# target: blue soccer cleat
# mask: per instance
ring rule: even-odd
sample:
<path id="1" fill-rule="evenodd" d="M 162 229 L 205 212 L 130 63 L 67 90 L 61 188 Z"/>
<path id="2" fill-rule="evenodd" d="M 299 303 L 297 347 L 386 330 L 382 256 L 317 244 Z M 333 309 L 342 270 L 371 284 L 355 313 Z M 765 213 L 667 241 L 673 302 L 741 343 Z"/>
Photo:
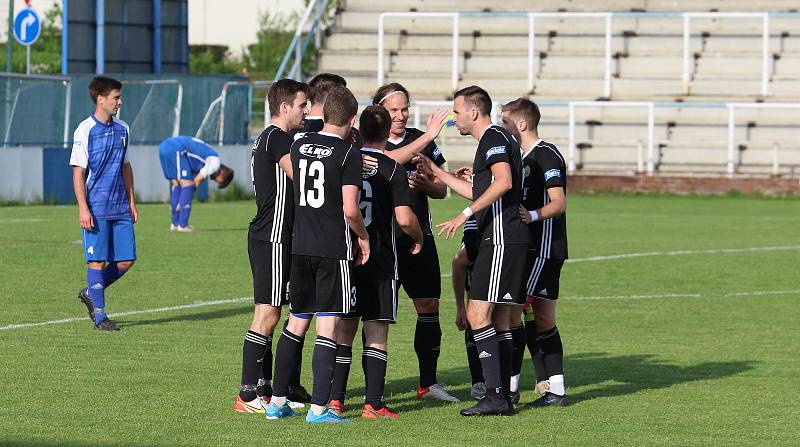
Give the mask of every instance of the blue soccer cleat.
<path id="1" fill-rule="evenodd" d="M 287 404 L 280 406 L 272 402 L 270 402 L 266 410 L 265 415 L 266 419 L 271 420 L 282 419 L 280 418 L 299 416 L 299 413 L 296 412 Z"/>
<path id="2" fill-rule="evenodd" d="M 306 422 L 314 424 L 329 423 L 347 423 L 353 421 L 346 419 L 344 419 L 336 413 L 330 410 L 331 409 L 327 409 L 319 415 L 316 415 L 311 411 L 308 412 L 306 418 Z"/>

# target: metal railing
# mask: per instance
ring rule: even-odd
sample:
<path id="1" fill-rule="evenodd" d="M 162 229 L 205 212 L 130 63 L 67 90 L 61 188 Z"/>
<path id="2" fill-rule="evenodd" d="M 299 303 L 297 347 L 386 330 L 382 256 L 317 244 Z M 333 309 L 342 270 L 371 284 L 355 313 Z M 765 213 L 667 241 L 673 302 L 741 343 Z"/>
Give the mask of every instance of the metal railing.
<path id="1" fill-rule="evenodd" d="M 377 84 L 382 86 L 386 78 L 385 49 L 385 37 L 386 31 L 385 22 L 386 18 L 445 18 L 451 20 L 452 42 L 451 87 L 452 91 L 457 90 L 460 76 L 459 59 L 460 17 L 483 17 L 487 18 L 528 17 L 528 26 L 527 79 L 529 89 L 532 93 L 536 80 L 536 61 L 538 57 L 535 50 L 536 20 L 540 18 L 604 18 L 604 67 L 603 98 L 607 99 L 611 97 L 612 57 L 612 21 L 613 17 L 658 18 L 670 17 L 683 19 L 683 46 L 682 53 L 683 63 L 681 80 L 684 96 L 689 94 L 692 77 L 689 66 L 690 57 L 691 19 L 708 18 L 712 19 L 729 18 L 760 18 L 762 22 L 762 42 L 761 95 L 766 97 L 769 93 L 770 63 L 769 45 L 771 16 L 800 18 L 800 13 L 732 12 L 694 12 L 672 13 L 615 12 L 530 12 L 508 13 L 460 12 L 389 12 L 380 14 L 378 19 Z"/>
<path id="2" fill-rule="evenodd" d="M 727 165 L 727 172 L 729 176 L 735 175 L 736 169 L 735 131 L 735 119 L 736 109 L 800 109 L 800 103 L 727 103 L 726 106 L 728 110 L 728 123 L 727 152 L 728 156 Z M 774 147 L 773 173 L 777 174 L 778 168 L 777 151 L 777 147 Z"/>
<path id="3" fill-rule="evenodd" d="M 215 107 L 219 107 L 219 117 L 217 125 L 217 141 L 220 146 L 224 143 L 225 135 L 225 112 L 228 95 L 231 88 L 245 86 L 247 87 L 247 103 L 246 108 L 247 118 L 247 122 L 252 122 L 253 102 L 253 89 L 267 88 L 272 85 L 273 81 L 229 81 L 224 83 L 219 96 L 210 103 L 198 128 L 195 134 L 196 137 L 201 137 L 201 132 L 210 124 L 209 122 L 213 119 Z M 259 101 L 263 101 L 263 113 L 265 122 L 269 122 L 269 107 L 267 95 L 264 95 L 263 99 L 259 98 Z"/>
<path id="4" fill-rule="evenodd" d="M 628 108 L 632 107 L 639 108 L 647 108 L 647 174 L 653 174 L 655 165 L 654 138 L 654 102 L 628 101 L 572 101 L 568 103 L 569 113 L 569 119 L 568 123 L 569 129 L 568 168 L 568 172 L 572 173 L 576 170 L 575 155 L 576 148 L 575 127 L 575 109 L 579 107 L 597 107 L 604 108 L 617 107 Z"/>
<path id="5" fill-rule="evenodd" d="M 314 37 L 317 48 L 320 45 L 321 35 L 322 18 L 330 0 L 311 0 L 308 4 L 300 21 L 295 31 L 294 35 L 278 69 L 275 76 L 274 82 L 282 78 L 291 57 L 294 56 L 294 61 L 292 67 L 287 76 L 288 77 L 296 80 L 300 80 L 301 76 L 302 61 L 303 57 L 312 37 Z M 312 14 L 314 15 L 305 37 L 303 37 L 303 33 Z"/>

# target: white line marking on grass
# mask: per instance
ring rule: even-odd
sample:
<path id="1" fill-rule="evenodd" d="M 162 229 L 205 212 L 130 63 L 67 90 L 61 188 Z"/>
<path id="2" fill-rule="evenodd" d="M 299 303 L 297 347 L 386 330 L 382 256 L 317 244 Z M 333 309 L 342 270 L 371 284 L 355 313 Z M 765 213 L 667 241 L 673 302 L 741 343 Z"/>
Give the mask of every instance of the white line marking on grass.
<path id="1" fill-rule="evenodd" d="M 45 220 L 46 219 L 38 218 L 3 218 L 5 219 L 0 219 L 0 224 L 5 224 L 26 223 L 32 223 L 41 222 Z"/>
<path id="2" fill-rule="evenodd" d="M 741 292 L 721 293 L 701 294 L 697 293 L 689 294 L 664 294 L 642 295 L 596 296 L 566 296 L 562 299 L 571 300 L 585 301 L 598 300 L 640 300 L 670 298 L 700 298 L 723 297 L 736 297 L 782 295 L 800 295 L 800 290 L 777 290 L 775 291 L 759 291 Z"/>
<path id="3" fill-rule="evenodd" d="M 728 297 L 762 296 L 777 295 L 800 295 L 800 290 L 783 290 L 767 291 L 734 292 L 723 294 L 701 294 L 697 293 L 677 294 L 627 295 L 607 296 L 566 296 L 561 298 L 568 300 L 598 301 L 605 300 L 643 300 L 669 298 L 695 298 Z M 240 297 L 242 298 L 198 302 L 182 305 L 109 314 L 110 317 L 118 317 L 142 314 L 158 313 L 197 308 L 209 306 L 241 303 L 249 301 L 254 297 Z M 69 323 L 86 320 L 85 316 L 33 323 L 13 324 L 0 326 L 0 330 L 6 330 L 26 328 Z"/>
<path id="4" fill-rule="evenodd" d="M 240 297 L 242 298 L 198 302 L 182 305 L 159 308 L 131 311 L 109 314 L 109 317 L 121 317 L 133 315 L 144 314 L 168 312 L 172 311 L 218 305 L 231 304 L 245 302 L 254 298 L 252 297 Z M 0 326 L 0 330 L 5 330 L 34 327 L 75 322 L 78 321 L 84 321 L 88 318 L 85 316 L 81 317 L 77 317 L 46 321 L 34 323 L 12 324 L 4 326 Z"/>
<path id="5" fill-rule="evenodd" d="M 720 249 L 692 250 L 684 250 L 657 252 L 651 252 L 631 253 L 614 255 L 596 256 L 584 258 L 579 258 L 567 259 L 565 263 L 591 262 L 643 257 L 666 256 L 674 256 L 704 254 L 720 254 L 743 253 L 770 251 L 785 251 L 800 250 L 800 245 L 794 245 L 790 246 L 772 246 L 744 248 Z M 440 277 L 451 277 L 453 273 L 443 273 Z"/>

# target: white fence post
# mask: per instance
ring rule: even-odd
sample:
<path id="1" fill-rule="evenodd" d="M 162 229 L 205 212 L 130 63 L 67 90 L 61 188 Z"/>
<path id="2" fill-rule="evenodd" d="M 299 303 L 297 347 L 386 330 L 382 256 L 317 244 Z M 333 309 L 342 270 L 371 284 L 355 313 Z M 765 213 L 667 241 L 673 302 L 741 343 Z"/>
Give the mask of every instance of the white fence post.
<path id="1" fill-rule="evenodd" d="M 729 176 L 733 176 L 735 169 L 735 108 L 733 103 L 727 104 L 728 112 L 728 149 L 727 172 Z"/>
<path id="2" fill-rule="evenodd" d="M 531 93 L 534 91 L 535 85 L 534 64 L 535 52 L 535 22 L 536 18 L 534 13 L 528 13 L 529 26 L 528 33 L 528 83 L 528 92 Z"/>
<path id="3" fill-rule="evenodd" d="M 647 129 L 648 137 L 647 149 L 648 153 L 647 158 L 647 175 L 653 175 L 655 166 L 655 159 L 654 136 L 654 103 L 650 102 L 647 106 L 648 110 L 648 125 Z"/>
<path id="4" fill-rule="evenodd" d="M 568 106 L 569 114 L 569 133 L 568 138 L 569 138 L 568 161 L 568 173 L 574 173 L 576 169 L 575 156 L 576 149 L 575 134 L 575 110 L 574 103 L 570 102 Z"/>

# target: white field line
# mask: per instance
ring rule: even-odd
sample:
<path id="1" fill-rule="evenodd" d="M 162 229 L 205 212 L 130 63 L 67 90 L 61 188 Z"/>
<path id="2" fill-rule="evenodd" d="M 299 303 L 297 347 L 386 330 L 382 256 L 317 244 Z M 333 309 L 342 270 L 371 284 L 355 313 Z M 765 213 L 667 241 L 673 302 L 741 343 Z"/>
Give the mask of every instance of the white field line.
<path id="1" fill-rule="evenodd" d="M 240 303 L 248 301 L 252 301 L 253 297 L 241 297 L 241 298 L 221 300 L 194 302 L 196 303 L 159 308 L 131 311 L 109 314 L 109 317 L 121 317 L 133 315 L 169 312 L 173 311 L 219 305 Z M 83 316 L 56 320 L 52 320 L 34 323 L 12 324 L 4 326 L 0 326 L 0 330 L 6 330 L 42 326 L 58 324 L 70 323 L 78 321 L 85 321 L 89 316 Z"/>
<path id="2" fill-rule="evenodd" d="M 744 248 L 718 249 L 694 250 L 680 250 L 674 251 L 652 252 L 631 253 L 612 255 L 567 259 L 565 263 L 591 262 L 644 257 L 667 256 L 676 256 L 706 254 L 721 254 L 746 253 L 768 251 L 785 251 L 800 250 L 800 245 L 793 245 L 791 246 L 772 246 Z M 451 277 L 452 273 L 443 273 L 440 277 Z"/>
<path id="3" fill-rule="evenodd" d="M 800 289 L 796 290 L 754 291 L 745 291 L 722 294 L 715 293 L 709 294 L 689 293 L 683 294 L 624 295 L 610 296 L 565 296 L 560 299 L 580 301 L 625 300 L 640 300 L 682 298 L 700 298 L 723 297 L 729 298 L 755 296 L 796 295 L 800 296 Z M 110 317 L 119 317 L 142 314 L 160 313 L 211 306 L 243 303 L 252 300 L 252 297 L 240 297 L 242 298 L 198 302 L 182 305 L 109 314 Z M 84 316 L 32 323 L 12 324 L 0 326 L 0 330 L 6 330 L 27 328 L 84 321 L 88 317 Z"/>

